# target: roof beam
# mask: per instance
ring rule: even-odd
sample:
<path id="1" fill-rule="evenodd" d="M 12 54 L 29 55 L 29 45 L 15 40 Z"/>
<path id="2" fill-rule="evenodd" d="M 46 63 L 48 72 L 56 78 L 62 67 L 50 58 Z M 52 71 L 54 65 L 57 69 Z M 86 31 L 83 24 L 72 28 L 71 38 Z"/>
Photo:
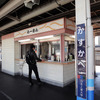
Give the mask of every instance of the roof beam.
<path id="1" fill-rule="evenodd" d="M 43 19 L 45 17 L 43 17 L 39 15 L 40 16 L 36 16 Z"/>
<path id="2" fill-rule="evenodd" d="M 96 0 L 93 1 L 96 2 Z"/>
<path id="3" fill-rule="evenodd" d="M 7 15 L 6 17 L 15 21 L 18 21 L 19 23 L 20 19 L 19 18 L 11 16 L 12 15 Z"/>
<path id="4" fill-rule="evenodd" d="M 100 22 L 100 18 L 96 17 L 98 18 L 92 19 L 92 23 L 95 23 Z"/>
<path id="5" fill-rule="evenodd" d="M 63 13 L 63 11 L 61 9 L 57 8 L 56 7 L 57 10 Z"/>
<path id="6" fill-rule="evenodd" d="M 99 27 L 100 27 L 100 23 L 94 23 Z"/>
<path id="7" fill-rule="evenodd" d="M 76 5 L 72 2 L 70 3 L 74 6 Z"/>
<path id="8" fill-rule="evenodd" d="M 52 20 L 55 18 L 57 18 L 59 17 L 57 16 L 62 17 L 71 13 L 75 11 L 75 9 L 72 9 L 72 10 L 61 13 L 57 14 L 58 15 L 53 15 L 49 17 L 42 19 L 41 19 L 37 21 L 31 22 L 32 26 L 37 25 L 40 23 L 42 22 L 40 21 L 45 22 L 47 20 L 53 19 Z M 26 28 L 24 27 L 28 24 L 21 26 L 20 26 L 14 29 L 14 31 L 12 28 L 13 33 L 16 29 L 23 29 L 23 27 Z M 8 32 L 10 31 L 6 31 L 6 35 L 7 33 Z M 5 31 L 5 30 L 4 29 L 4 31 Z M 2 33 L 2 32 L 1 31 L 1 33 Z"/>
<path id="9" fill-rule="evenodd" d="M 90 4 L 93 5 L 99 3 L 100 3 L 100 1 L 97 1 Z"/>
<path id="10" fill-rule="evenodd" d="M 45 12 L 51 16 L 54 14 L 49 13 L 51 12 Z"/>
<path id="11" fill-rule="evenodd" d="M 5 16 L 9 13 L 15 9 L 19 6 L 23 4 L 24 0 L 10 0 L 6 5 L 5 3 L 5 7 L 4 5 L 0 10 L 0 19 Z"/>
<path id="12" fill-rule="evenodd" d="M 56 2 L 53 2 L 46 5 L 43 5 L 42 7 L 40 7 L 32 11 L 32 12 L 26 15 L 24 15 L 23 17 L 21 17 L 21 21 L 19 22 L 18 21 L 14 21 L 1 27 L 0 27 L 0 31 L 4 30 L 15 25 L 37 16 L 44 13 L 47 12 L 56 8 L 59 7 L 58 4 Z M 73 0 L 56 0 L 59 1 L 60 4 L 63 5 L 73 1 Z M 13 1 L 17 1 L 17 0 L 13 0 Z M 19 0 L 18 1 L 19 1 Z M 22 0 L 21 0 L 22 1 Z"/>

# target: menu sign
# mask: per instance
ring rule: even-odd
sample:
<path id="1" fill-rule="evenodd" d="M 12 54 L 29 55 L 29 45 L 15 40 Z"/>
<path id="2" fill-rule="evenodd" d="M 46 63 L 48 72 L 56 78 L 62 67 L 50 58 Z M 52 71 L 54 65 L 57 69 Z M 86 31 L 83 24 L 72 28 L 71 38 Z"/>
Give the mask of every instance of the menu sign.
<path id="1" fill-rule="evenodd" d="M 77 25 L 77 83 L 78 89 L 77 92 L 78 90 L 77 95 L 80 97 L 86 99 L 86 47 L 85 32 L 85 24 L 79 24 L 81 25 Z"/>

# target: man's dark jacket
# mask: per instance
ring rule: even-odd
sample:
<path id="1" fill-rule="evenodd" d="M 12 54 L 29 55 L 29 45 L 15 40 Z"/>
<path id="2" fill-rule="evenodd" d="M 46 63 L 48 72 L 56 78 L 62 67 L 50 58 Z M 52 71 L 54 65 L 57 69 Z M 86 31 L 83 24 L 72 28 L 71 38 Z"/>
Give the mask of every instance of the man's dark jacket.
<path id="1" fill-rule="evenodd" d="M 42 61 L 42 60 L 38 58 L 34 50 L 31 49 L 27 52 L 26 57 L 26 62 L 30 65 L 36 64 L 37 61 Z"/>

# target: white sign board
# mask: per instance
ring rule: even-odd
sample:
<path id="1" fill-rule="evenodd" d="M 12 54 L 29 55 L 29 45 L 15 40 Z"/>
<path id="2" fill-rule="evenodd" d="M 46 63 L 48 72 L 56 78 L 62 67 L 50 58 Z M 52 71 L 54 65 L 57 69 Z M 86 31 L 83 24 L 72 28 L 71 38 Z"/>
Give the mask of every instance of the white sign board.
<path id="1" fill-rule="evenodd" d="M 29 28 L 19 31 L 14 33 L 14 38 L 17 38 L 29 35 L 33 35 L 34 34 L 46 32 L 55 30 L 64 28 L 64 18 L 63 18 L 53 21 L 40 25 Z"/>

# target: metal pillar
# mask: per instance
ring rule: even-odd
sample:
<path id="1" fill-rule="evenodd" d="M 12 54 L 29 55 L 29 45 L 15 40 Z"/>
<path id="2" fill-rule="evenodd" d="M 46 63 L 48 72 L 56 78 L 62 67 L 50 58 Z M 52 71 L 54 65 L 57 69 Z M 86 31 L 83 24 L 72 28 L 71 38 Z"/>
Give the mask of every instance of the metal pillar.
<path id="1" fill-rule="evenodd" d="M 40 45 L 39 40 L 37 40 L 37 57 L 39 57 L 39 52 L 40 54 L 39 49 L 40 51 L 39 45 L 39 43 Z"/>
<path id="2" fill-rule="evenodd" d="M 84 92 L 81 91 L 83 94 L 83 95 L 86 95 L 86 98 L 81 98 L 83 97 L 78 95 L 79 93 L 78 86 L 81 86 L 81 85 L 79 85 L 78 80 L 79 77 L 77 75 L 78 70 L 77 70 L 76 71 L 76 90 L 77 100 L 94 100 L 94 40 L 93 31 L 93 27 L 91 25 L 90 5 L 90 0 L 75 0 L 76 4 L 76 24 L 77 26 L 81 26 L 82 24 L 85 25 L 85 36 L 86 50 L 85 54 L 86 52 L 86 80 L 87 78 L 86 82 L 87 80 L 86 84 L 87 82 L 86 87 L 86 92 L 82 91 Z M 77 56 L 76 57 L 76 65 L 75 63 L 76 69 L 77 69 L 78 63 Z M 82 87 L 83 90 L 85 88 L 83 88 L 84 86 L 83 84 Z M 77 50 L 77 46 L 76 49 L 76 53 L 78 52 Z M 77 36 L 76 34 L 76 38 L 77 40 Z M 82 43 L 82 42 L 83 41 L 79 42 Z M 76 33 L 78 34 L 77 31 Z M 85 93 L 87 94 L 85 94 L 83 93 Z"/>
<path id="3" fill-rule="evenodd" d="M 86 0 L 86 9 L 87 7 L 86 11 L 87 15 L 86 13 L 87 17 L 87 22 L 86 20 L 87 24 L 86 22 L 87 30 L 87 100 L 94 100 L 94 41 L 93 28 L 91 24 L 91 20 L 90 5 L 90 0 Z"/>
<path id="4" fill-rule="evenodd" d="M 51 43 L 49 41 L 49 57 L 51 57 L 51 52 L 52 46 L 51 48 Z"/>

